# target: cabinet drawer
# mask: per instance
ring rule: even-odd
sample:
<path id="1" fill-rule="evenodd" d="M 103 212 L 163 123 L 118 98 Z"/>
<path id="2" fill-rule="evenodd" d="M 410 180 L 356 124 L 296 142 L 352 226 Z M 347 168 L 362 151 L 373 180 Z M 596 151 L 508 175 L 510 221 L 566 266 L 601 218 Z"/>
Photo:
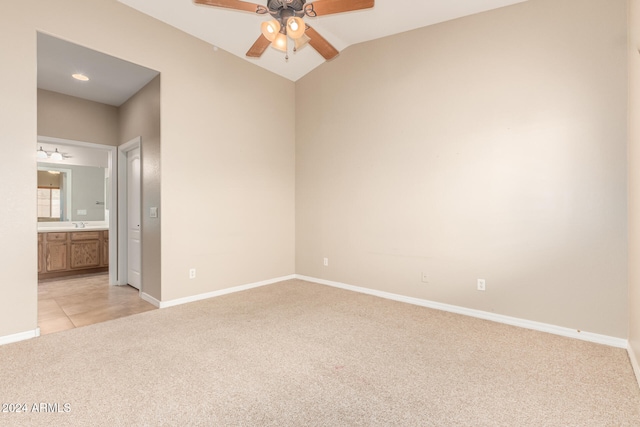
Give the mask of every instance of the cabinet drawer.
<path id="1" fill-rule="evenodd" d="M 42 242 L 44 239 L 44 237 L 42 233 L 38 233 L 38 242 Z"/>
<path id="2" fill-rule="evenodd" d="M 100 234 L 99 230 L 94 232 L 72 232 L 71 235 L 71 240 L 73 241 L 84 240 L 99 240 L 100 238 Z"/>
<path id="3" fill-rule="evenodd" d="M 49 241 L 66 241 L 67 239 L 67 233 L 61 232 L 63 233 L 46 233 L 46 240 Z"/>

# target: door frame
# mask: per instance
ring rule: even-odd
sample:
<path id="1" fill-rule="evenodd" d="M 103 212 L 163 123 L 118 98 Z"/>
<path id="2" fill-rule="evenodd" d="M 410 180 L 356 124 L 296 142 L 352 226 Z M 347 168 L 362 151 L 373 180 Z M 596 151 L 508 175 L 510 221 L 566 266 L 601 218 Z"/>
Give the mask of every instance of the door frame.
<path id="1" fill-rule="evenodd" d="M 38 135 L 37 140 L 39 142 L 50 144 L 55 144 L 80 147 L 107 151 L 108 159 L 108 163 L 107 170 L 111 178 L 109 183 L 110 193 L 108 199 L 110 204 L 109 227 L 109 285 L 121 284 L 118 281 L 118 272 L 119 268 L 118 261 L 118 250 L 119 242 L 118 235 L 119 231 L 118 224 L 119 207 L 117 194 L 118 186 L 118 178 L 115 172 L 118 168 L 118 158 L 117 151 L 118 147 L 82 141 L 51 137 Z M 113 261 L 117 265 L 111 265 Z"/>
<path id="2" fill-rule="evenodd" d="M 128 186 L 127 171 L 127 153 L 139 147 L 140 151 L 140 158 L 142 164 L 142 156 L 141 137 L 138 136 L 117 147 L 118 166 L 117 171 L 118 178 L 117 182 L 118 206 L 117 210 L 119 219 L 117 255 L 118 277 L 118 285 L 127 285 L 128 279 L 128 247 L 127 243 L 128 219 L 128 213 L 127 190 Z M 142 272 L 141 270 L 141 280 L 139 292 L 143 293 Z M 141 225 L 141 234 L 142 232 L 142 223 Z"/>

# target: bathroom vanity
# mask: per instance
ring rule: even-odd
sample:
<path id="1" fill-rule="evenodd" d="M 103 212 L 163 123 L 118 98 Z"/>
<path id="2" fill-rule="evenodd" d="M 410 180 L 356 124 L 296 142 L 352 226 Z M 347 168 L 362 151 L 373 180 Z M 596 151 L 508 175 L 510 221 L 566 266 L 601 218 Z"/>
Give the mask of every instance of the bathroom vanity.
<path id="1" fill-rule="evenodd" d="M 109 259 L 109 230 L 105 228 L 91 228 L 65 230 L 45 231 L 38 231 L 38 279 L 56 278 L 60 277 L 108 271 Z"/>
<path id="2" fill-rule="evenodd" d="M 109 162 L 106 155 L 99 161 L 92 157 L 96 164 L 83 164 L 38 162 L 38 229 L 38 279 L 45 279 L 109 271 L 109 192 L 110 188 L 109 172 L 105 165 Z"/>

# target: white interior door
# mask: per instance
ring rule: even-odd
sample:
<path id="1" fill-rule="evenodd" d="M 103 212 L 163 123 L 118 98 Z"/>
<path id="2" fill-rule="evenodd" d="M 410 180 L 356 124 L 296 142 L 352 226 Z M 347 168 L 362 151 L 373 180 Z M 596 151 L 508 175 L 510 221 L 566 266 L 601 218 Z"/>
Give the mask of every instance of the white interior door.
<path id="1" fill-rule="evenodd" d="M 127 272 L 128 284 L 137 289 L 140 289 L 141 283 L 141 204 L 140 196 L 141 182 L 141 168 L 140 149 L 137 148 L 127 152 L 127 204 L 128 208 L 127 217 L 127 222 L 128 226 L 127 231 Z"/>

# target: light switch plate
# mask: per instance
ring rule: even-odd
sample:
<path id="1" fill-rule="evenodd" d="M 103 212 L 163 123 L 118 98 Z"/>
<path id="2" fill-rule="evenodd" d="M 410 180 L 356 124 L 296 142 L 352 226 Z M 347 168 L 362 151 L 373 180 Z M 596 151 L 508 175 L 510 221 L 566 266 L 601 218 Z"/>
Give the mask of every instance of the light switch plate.
<path id="1" fill-rule="evenodd" d="M 158 208 L 156 207 L 151 207 L 150 210 L 150 217 L 153 218 L 157 218 L 158 216 Z"/>

